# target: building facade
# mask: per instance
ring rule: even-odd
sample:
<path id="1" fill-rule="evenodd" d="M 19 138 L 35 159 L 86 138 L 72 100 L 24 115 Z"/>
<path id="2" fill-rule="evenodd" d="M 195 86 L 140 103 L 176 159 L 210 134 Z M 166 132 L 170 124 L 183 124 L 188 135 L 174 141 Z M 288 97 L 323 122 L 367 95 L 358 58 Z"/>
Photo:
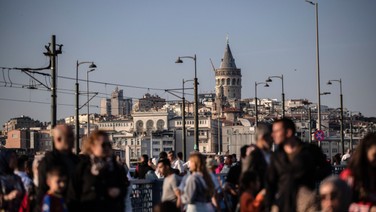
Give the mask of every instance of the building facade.
<path id="1" fill-rule="evenodd" d="M 130 98 L 124 98 L 123 91 L 124 90 L 119 90 L 117 86 L 116 89 L 111 93 L 111 97 L 110 99 L 106 98 L 102 98 L 100 104 L 101 110 L 100 114 L 106 116 L 111 116 L 109 115 L 116 116 L 127 116 L 131 114 L 132 108 L 132 99 Z"/>
<path id="2" fill-rule="evenodd" d="M 20 116 L 22 117 L 18 117 L 10 119 L 10 120 L 3 124 L 3 134 L 5 135 L 10 131 L 17 129 L 28 129 L 32 127 L 38 127 L 42 125 L 42 123 L 31 118 L 27 116 Z"/>
<path id="3" fill-rule="evenodd" d="M 143 97 L 137 100 L 135 100 L 135 103 L 133 109 L 136 112 L 146 112 L 151 110 L 155 110 L 162 109 L 165 104 L 166 104 L 166 100 L 162 98 L 157 95 L 152 95 L 148 93 L 146 93 Z"/>

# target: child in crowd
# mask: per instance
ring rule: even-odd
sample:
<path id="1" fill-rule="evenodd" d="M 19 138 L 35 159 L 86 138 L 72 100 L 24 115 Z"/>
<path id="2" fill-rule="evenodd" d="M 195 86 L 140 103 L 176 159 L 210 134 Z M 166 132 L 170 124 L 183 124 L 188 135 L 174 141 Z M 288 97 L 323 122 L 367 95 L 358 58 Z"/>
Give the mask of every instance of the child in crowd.
<path id="1" fill-rule="evenodd" d="M 62 194 L 66 188 L 66 186 L 67 176 L 63 172 L 61 168 L 53 168 L 47 172 L 47 182 L 46 182 L 49 187 L 49 189 L 43 200 L 42 209 L 43 212 L 66 212 L 68 211 L 65 202 L 64 197 L 63 199 Z"/>
<path id="2" fill-rule="evenodd" d="M 264 199 L 265 191 L 265 189 L 259 191 L 260 187 L 260 183 L 259 181 L 256 173 L 252 171 L 247 171 L 245 172 L 244 172 L 241 178 L 240 188 L 242 193 L 241 192 L 240 205 L 240 211 L 243 212 L 254 212 L 263 211 L 262 207 Z"/>

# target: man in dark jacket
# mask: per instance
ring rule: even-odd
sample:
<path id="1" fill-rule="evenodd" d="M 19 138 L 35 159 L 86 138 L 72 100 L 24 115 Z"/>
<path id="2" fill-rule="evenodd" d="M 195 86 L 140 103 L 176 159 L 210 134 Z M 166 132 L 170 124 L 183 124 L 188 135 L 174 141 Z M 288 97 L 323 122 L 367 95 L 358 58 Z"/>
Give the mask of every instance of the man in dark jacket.
<path id="1" fill-rule="evenodd" d="M 242 162 L 242 173 L 245 173 L 247 171 L 252 171 L 256 173 L 258 177 L 257 179 L 260 185 L 260 190 L 265 188 L 265 176 L 267 168 L 270 162 L 271 148 L 273 141 L 271 134 L 271 125 L 264 123 L 259 123 L 256 128 L 255 135 L 256 145 L 250 145 L 247 150 L 246 157 Z"/>
<path id="2" fill-rule="evenodd" d="M 145 179 L 145 175 L 149 172 L 147 171 L 154 171 L 153 168 L 148 165 L 148 159 L 149 161 L 148 155 L 145 154 L 141 156 L 140 164 L 138 164 L 136 168 L 135 175 L 134 177 L 140 179 Z"/>
<path id="3" fill-rule="evenodd" d="M 57 125 L 53 130 L 53 136 L 54 150 L 50 152 L 47 152 L 39 165 L 38 170 L 38 176 L 37 199 L 37 204 L 41 205 L 44 196 L 49 188 L 46 182 L 46 177 L 48 170 L 54 167 L 61 167 L 68 177 L 68 181 L 74 170 L 76 165 L 79 161 L 77 156 L 72 153 L 72 151 L 74 144 L 74 135 L 73 131 L 69 126 L 65 125 Z M 64 198 L 66 198 L 66 190 L 63 194 Z M 39 212 L 42 208 L 37 207 Z"/>
<path id="4" fill-rule="evenodd" d="M 267 184 L 267 190 L 265 202 L 266 202 L 267 211 L 270 211 L 273 205 L 278 207 L 279 211 L 297 211 L 297 202 L 303 198 L 307 200 L 303 205 L 299 205 L 299 207 L 304 207 L 304 212 L 309 206 L 309 200 L 310 198 L 314 199 L 315 195 L 314 191 L 316 182 L 318 182 L 331 173 L 331 166 L 326 162 L 325 157 L 321 150 L 318 146 L 312 144 L 304 143 L 295 136 L 296 131 L 294 122 L 291 119 L 283 118 L 273 122 L 273 136 L 275 143 L 279 143 L 279 147 L 276 152 L 272 155 L 266 178 Z M 308 193 L 313 195 L 304 195 Z"/>

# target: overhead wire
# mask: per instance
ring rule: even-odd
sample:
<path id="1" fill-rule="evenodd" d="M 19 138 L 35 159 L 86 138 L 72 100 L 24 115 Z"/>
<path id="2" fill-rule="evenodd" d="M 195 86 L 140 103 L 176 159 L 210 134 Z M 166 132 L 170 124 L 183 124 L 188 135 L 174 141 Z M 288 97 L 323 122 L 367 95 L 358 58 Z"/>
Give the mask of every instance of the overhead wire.
<path id="1" fill-rule="evenodd" d="M 75 95 L 74 91 L 73 90 L 60 88 L 61 89 L 57 89 L 57 93 L 59 93 L 69 95 Z M 23 86 L 26 86 L 23 84 L 18 83 L 14 83 L 15 87 L 14 85 L 12 88 L 21 89 L 26 89 L 31 90 L 28 88 Z M 104 98 L 108 97 L 103 93 L 99 93 L 103 95 L 98 95 L 93 98 Z M 40 91 L 49 92 L 51 91 L 43 88 L 39 88 L 34 90 L 35 91 Z M 134 100 L 138 100 L 143 98 L 130 97 L 130 99 Z M 171 100 L 169 101 L 165 101 L 168 102 L 175 102 L 180 100 Z M 158 100 L 153 100 L 154 102 L 158 102 Z M 1 84 L 4 81 L 0 81 Z M 5 86 L 0 86 L 0 87 L 4 87 Z M 70 90 L 72 92 L 69 92 Z M 162 101 L 164 100 L 159 100 Z M 68 92 L 66 92 L 67 90 Z"/>

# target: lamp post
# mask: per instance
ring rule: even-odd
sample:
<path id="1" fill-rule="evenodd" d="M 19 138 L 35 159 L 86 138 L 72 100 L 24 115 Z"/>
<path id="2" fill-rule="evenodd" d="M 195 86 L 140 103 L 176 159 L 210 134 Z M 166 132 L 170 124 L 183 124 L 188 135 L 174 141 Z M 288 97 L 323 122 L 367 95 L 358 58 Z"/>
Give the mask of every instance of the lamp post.
<path id="1" fill-rule="evenodd" d="M 320 93 L 319 96 L 324 95 L 329 95 L 332 93 L 330 92 L 322 92 L 324 93 Z M 321 147 L 321 141 L 318 141 L 318 146 Z M 321 122 L 320 125 L 321 127 Z M 318 130 L 320 130 L 319 128 Z M 319 110 L 319 109 L 318 108 L 318 110 Z M 321 119 L 320 118 L 320 120 L 321 120 Z"/>
<path id="2" fill-rule="evenodd" d="M 318 21 L 318 4 L 317 2 L 315 3 L 311 1 L 307 0 L 305 1 L 315 6 L 315 11 L 316 29 L 316 56 L 317 80 L 317 86 L 318 110 L 317 126 L 318 130 L 321 130 L 321 106 L 320 87 L 320 76 L 319 57 L 319 40 Z"/>
<path id="3" fill-rule="evenodd" d="M 194 81 L 192 80 L 184 80 L 183 78 L 182 83 L 183 92 L 182 95 L 182 131 L 183 149 L 183 153 L 184 161 L 186 161 L 186 131 L 185 114 L 185 83 L 187 82 Z"/>
<path id="4" fill-rule="evenodd" d="M 337 80 L 329 80 L 327 84 L 330 85 L 332 85 L 332 82 L 338 82 L 340 86 L 340 117 L 340 123 L 341 121 L 340 130 L 341 138 L 342 150 L 342 154 L 346 153 L 345 152 L 344 145 L 344 131 L 343 133 L 344 127 L 343 110 L 343 100 L 342 87 L 342 83 L 341 79 Z"/>
<path id="5" fill-rule="evenodd" d="M 89 73 L 95 70 L 96 69 L 91 69 L 87 71 L 87 117 L 88 115 L 87 120 L 87 125 L 88 131 L 87 135 L 89 136 L 90 132 L 90 114 L 89 110 L 90 106 L 89 100 L 90 102 L 89 95 Z"/>
<path id="6" fill-rule="evenodd" d="M 175 63 L 183 63 L 183 60 L 181 59 L 188 58 L 194 60 L 194 106 L 195 110 L 194 121 L 194 132 L 195 148 L 196 146 L 195 150 L 199 151 L 199 134 L 198 115 L 198 88 L 197 69 L 197 61 L 196 54 L 193 56 L 179 56 Z"/>
<path id="7" fill-rule="evenodd" d="M 263 84 L 265 88 L 266 87 L 269 87 L 268 83 L 264 82 L 255 82 L 255 125 L 257 128 L 258 122 L 258 106 L 257 91 L 257 86 Z"/>
<path id="8" fill-rule="evenodd" d="M 285 115 L 285 100 L 284 85 L 284 81 L 283 74 L 280 76 L 269 76 L 267 80 L 265 81 L 268 82 L 272 82 L 272 79 L 270 78 L 277 78 L 281 79 L 282 83 L 282 117 L 286 116 Z"/>
<path id="9" fill-rule="evenodd" d="M 80 153 L 79 152 L 79 91 L 78 74 L 78 69 L 81 64 L 89 63 L 92 64 L 88 67 L 91 68 L 93 68 L 91 69 L 98 67 L 93 63 L 95 62 L 79 62 L 77 59 L 76 66 L 76 77 L 75 90 L 76 90 L 75 94 L 76 100 L 75 111 L 76 115 L 75 122 L 76 140 L 75 144 L 76 154 Z"/>

